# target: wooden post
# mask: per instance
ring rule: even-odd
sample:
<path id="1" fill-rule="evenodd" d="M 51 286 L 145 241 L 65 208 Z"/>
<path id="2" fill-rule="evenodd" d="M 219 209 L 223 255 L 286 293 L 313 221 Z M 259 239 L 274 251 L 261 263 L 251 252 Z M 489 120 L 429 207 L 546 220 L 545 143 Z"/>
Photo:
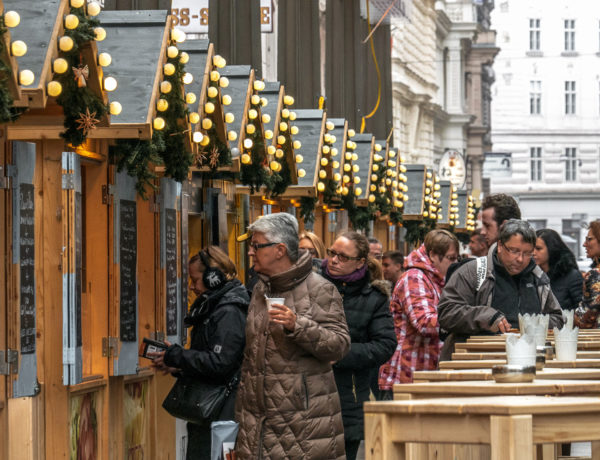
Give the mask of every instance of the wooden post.
<path id="1" fill-rule="evenodd" d="M 366 460 L 406 460 L 405 443 L 394 443 L 392 433 L 391 416 L 384 414 L 373 414 L 365 413 L 365 456 Z"/>
<path id="2" fill-rule="evenodd" d="M 532 424 L 532 415 L 520 415 L 516 416 L 490 416 L 490 439 L 492 460 L 534 460 Z"/>

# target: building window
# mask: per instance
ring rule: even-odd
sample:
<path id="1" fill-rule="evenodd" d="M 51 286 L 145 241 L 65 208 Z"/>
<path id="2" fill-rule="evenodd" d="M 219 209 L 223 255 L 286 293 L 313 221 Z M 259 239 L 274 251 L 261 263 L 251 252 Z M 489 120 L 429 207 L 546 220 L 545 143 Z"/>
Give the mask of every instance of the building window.
<path id="1" fill-rule="evenodd" d="M 564 51 L 569 52 L 575 51 L 575 19 L 565 19 L 564 22 Z"/>
<path id="2" fill-rule="evenodd" d="M 535 115 L 539 115 L 541 112 L 541 81 L 530 81 L 530 114 Z"/>
<path id="3" fill-rule="evenodd" d="M 542 181 L 542 147 L 530 147 L 530 166 L 531 172 L 530 176 L 532 182 L 537 182 Z"/>
<path id="4" fill-rule="evenodd" d="M 574 115 L 576 112 L 576 81 L 565 81 L 565 114 L 570 115 Z"/>
<path id="5" fill-rule="evenodd" d="M 565 150 L 565 180 L 568 182 L 573 182 L 577 180 L 577 167 L 576 148 L 572 147 L 567 147 Z"/>
<path id="6" fill-rule="evenodd" d="M 540 51 L 540 19 L 529 19 L 529 51 Z"/>

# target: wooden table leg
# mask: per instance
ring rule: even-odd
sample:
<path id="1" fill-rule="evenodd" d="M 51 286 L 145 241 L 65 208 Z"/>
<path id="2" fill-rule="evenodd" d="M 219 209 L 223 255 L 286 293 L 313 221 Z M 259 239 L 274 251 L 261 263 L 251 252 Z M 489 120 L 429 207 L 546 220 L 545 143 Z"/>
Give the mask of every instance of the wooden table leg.
<path id="1" fill-rule="evenodd" d="M 392 416 L 384 414 L 371 414 L 367 413 L 364 418 L 365 420 L 365 456 L 366 460 L 406 460 L 406 444 L 402 442 L 397 444 L 392 441 L 392 427 L 390 421 Z"/>
<path id="2" fill-rule="evenodd" d="M 516 416 L 490 416 L 490 430 L 491 460 L 534 460 L 534 453 L 532 429 L 532 415 L 518 415 Z"/>

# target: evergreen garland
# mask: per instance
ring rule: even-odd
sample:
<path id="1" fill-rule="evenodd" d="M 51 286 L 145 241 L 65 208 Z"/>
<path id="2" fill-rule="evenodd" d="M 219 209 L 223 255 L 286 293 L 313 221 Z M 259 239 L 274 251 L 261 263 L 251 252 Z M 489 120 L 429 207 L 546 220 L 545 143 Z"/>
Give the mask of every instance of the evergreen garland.
<path id="1" fill-rule="evenodd" d="M 324 180 L 325 189 L 322 194 L 324 204 L 331 208 L 335 207 L 339 207 L 341 202 L 340 197 L 337 191 L 337 182 L 333 179 L 329 178 Z"/>
<path id="2" fill-rule="evenodd" d="M 74 146 L 78 146 L 86 141 L 88 132 L 78 126 L 77 120 L 87 113 L 93 114 L 93 118 L 100 119 L 108 112 L 108 108 L 103 102 L 87 85 L 79 88 L 73 69 L 82 67 L 86 65 L 82 58 L 81 49 L 95 38 L 94 28 L 100 25 L 97 19 L 87 17 L 83 6 L 78 8 L 70 7 L 70 13 L 75 15 L 79 20 L 78 26 L 74 29 L 65 29 L 65 35 L 70 37 L 74 41 L 73 48 L 69 51 L 60 53 L 68 62 L 67 71 L 58 76 L 57 80 L 62 86 L 62 93 L 56 98 L 57 103 L 63 107 L 65 131 L 61 135 L 66 141 Z"/>
<path id="3" fill-rule="evenodd" d="M 212 142 L 204 146 L 200 144 L 199 149 L 199 153 L 196 158 L 199 167 L 205 166 L 209 166 L 214 173 L 220 167 L 232 165 L 232 158 L 231 151 L 227 142 L 222 142 L 217 133 L 216 127 L 216 123 L 222 120 L 215 120 L 214 111 L 213 114 L 204 114 L 212 120 L 211 128 L 206 131 L 205 135 L 209 137 Z M 216 88 L 217 94 L 214 98 L 207 94 L 207 101 L 217 106 L 219 102 L 220 93 L 219 88 L 219 80 L 214 81 L 209 78 L 209 88 Z M 215 164 L 210 158 L 214 151 L 218 153 L 218 160 Z"/>
<path id="4" fill-rule="evenodd" d="M 425 235 L 430 231 L 436 228 L 436 220 L 427 218 L 422 221 L 416 220 L 411 220 L 405 221 L 403 225 L 406 229 L 405 241 L 415 248 L 424 241 Z"/>
<path id="5" fill-rule="evenodd" d="M 316 205 L 319 199 L 315 197 L 302 197 L 300 200 L 300 209 L 299 207 L 300 218 L 304 220 L 305 226 L 310 226 L 315 220 L 315 215 L 314 213 Z"/>
<path id="6" fill-rule="evenodd" d="M 13 107 L 14 100 L 8 86 L 8 79 L 12 72 L 11 67 L 2 59 L 0 59 L 0 123 L 13 122 L 17 120 L 24 111 L 24 108 L 17 108 Z M 4 55 L 6 51 L 4 36 L 7 32 L 7 28 L 4 23 L 4 18 L 3 14 L 0 18 L 0 55 Z"/>

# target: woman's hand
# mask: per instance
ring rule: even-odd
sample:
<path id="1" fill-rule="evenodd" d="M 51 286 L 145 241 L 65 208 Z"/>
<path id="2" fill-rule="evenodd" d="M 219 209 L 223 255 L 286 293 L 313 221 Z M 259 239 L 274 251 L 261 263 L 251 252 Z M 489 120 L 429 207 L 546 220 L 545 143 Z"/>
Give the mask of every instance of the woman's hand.
<path id="1" fill-rule="evenodd" d="M 151 366 L 157 370 L 163 372 L 163 375 L 180 371 L 180 369 L 169 367 L 165 365 L 164 360 L 165 351 L 160 352 L 152 352 L 148 353 L 148 357 L 152 358 L 152 362 Z M 166 346 L 171 346 L 171 342 L 165 341 Z"/>
<path id="2" fill-rule="evenodd" d="M 287 330 L 291 332 L 295 329 L 296 318 L 296 314 L 290 309 L 286 306 L 282 304 L 272 304 L 268 312 L 270 321 L 275 323 L 280 324 Z"/>

